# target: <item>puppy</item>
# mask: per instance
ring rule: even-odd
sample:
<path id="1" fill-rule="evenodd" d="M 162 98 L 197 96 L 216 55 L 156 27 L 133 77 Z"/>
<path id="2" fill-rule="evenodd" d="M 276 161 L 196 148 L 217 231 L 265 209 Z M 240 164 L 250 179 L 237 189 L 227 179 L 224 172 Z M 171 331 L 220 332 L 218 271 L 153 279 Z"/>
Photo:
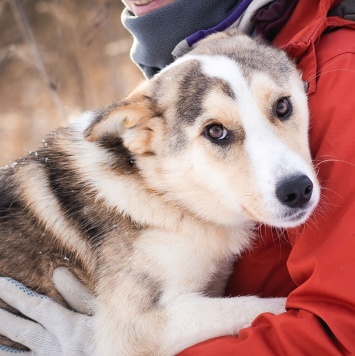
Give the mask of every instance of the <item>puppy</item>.
<path id="1" fill-rule="evenodd" d="M 214 34 L 202 41 L 188 54 L 179 59 L 149 81 L 144 82 L 123 101 L 96 112 L 84 113 L 73 125 L 53 132 L 38 150 L 2 169 L 0 193 L 0 275 L 12 277 L 32 289 L 65 303 L 52 285 L 52 271 L 59 266 L 67 266 L 83 281 L 96 296 L 98 303 L 95 338 L 97 355 L 173 355 L 187 347 L 212 337 L 235 334 L 262 312 L 282 313 L 285 307 L 285 299 L 261 299 L 256 296 L 221 298 L 231 263 L 254 241 L 252 232 L 255 222 L 285 228 L 303 224 L 314 209 L 319 199 L 320 190 L 311 161 L 308 144 L 308 117 L 307 100 L 300 74 L 284 52 L 258 42 L 236 31 Z"/>

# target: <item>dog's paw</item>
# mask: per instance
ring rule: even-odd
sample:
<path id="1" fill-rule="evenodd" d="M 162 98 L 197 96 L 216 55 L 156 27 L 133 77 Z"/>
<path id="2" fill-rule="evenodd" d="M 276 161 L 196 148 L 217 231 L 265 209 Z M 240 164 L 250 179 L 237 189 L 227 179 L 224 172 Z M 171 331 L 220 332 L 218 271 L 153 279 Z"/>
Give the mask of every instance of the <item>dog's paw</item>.
<path id="1" fill-rule="evenodd" d="M 285 309 L 286 303 L 286 298 L 265 298 L 261 299 L 265 305 L 265 312 L 269 312 L 272 313 L 276 315 L 283 313 L 287 310 Z"/>

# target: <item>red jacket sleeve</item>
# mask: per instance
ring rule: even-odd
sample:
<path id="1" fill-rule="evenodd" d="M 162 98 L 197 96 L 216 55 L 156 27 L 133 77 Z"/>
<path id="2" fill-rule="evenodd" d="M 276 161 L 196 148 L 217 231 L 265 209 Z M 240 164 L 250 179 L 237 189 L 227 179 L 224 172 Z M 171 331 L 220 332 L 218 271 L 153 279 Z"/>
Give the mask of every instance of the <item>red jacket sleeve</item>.
<path id="1" fill-rule="evenodd" d="M 275 273 L 276 279 L 270 278 L 269 294 L 279 295 L 290 291 L 287 300 L 287 312 L 277 316 L 266 313 L 259 316 L 251 327 L 241 330 L 238 337 L 223 337 L 210 340 L 185 350 L 181 355 L 185 356 L 212 355 L 307 355 L 343 355 L 355 353 L 355 31 L 344 28 L 324 35 L 316 46 L 318 75 L 316 91 L 310 95 L 309 101 L 311 116 L 310 139 L 312 152 L 322 189 L 322 197 L 321 202 L 309 222 L 300 228 L 287 231 L 288 240 L 292 246 L 288 252 L 284 241 L 274 243 L 274 247 L 265 252 L 265 248 L 271 244 L 260 243 L 259 251 L 250 252 L 241 263 L 241 271 L 249 271 L 243 278 L 238 272 L 232 277 L 230 290 L 238 291 L 238 286 L 233 287 L 233 283 L 240 283 L 242 292 L 259 293 L 262 286 L 257 270 L 262 277 L 266 276 L 262 266 L 272 262 L 272 266 L 267 271 L 268 275 Z M 275 269 L 275 260 L 285 265 Z M 276 281 L 282 282 L 278 287 Z M 248 285 L 243 290 L 243 284 Z M 258 260 L 251 258 L 257 256 Z"/>

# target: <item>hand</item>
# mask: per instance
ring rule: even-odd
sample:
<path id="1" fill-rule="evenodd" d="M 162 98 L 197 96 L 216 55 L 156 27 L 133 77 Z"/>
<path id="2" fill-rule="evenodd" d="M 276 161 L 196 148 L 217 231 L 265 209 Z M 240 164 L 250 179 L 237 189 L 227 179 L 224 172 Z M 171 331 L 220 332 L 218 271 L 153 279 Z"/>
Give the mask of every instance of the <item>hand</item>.
<path id="1" fill-rule="evenodd" d="M 0 308 L 0 334 L 7 337 L 28 347 L 32 351 L 20 351 L 0 345 L 0 356 L 8 356 L 18 353 L 28 356 L 57 356 L 68 355 L 72 356 L 85 355 L 93 355 L 94 351 L 93 332 L 93 322 L 92 317 L 66 309 L 50 298 L 36 293 L 11 278 L 0 277 L 0 298 L 23 314 L 33 320 L 28 320 L 12 314 Z M 57 268 L 53 276 L 55 286 L 72 308 L 86 314 L 93 314 L 95 310 L 95 304 L 94 299 L 80 282 L 65 268 Z"/>
<path id="2" fill-rule="evenodd" d="M 72 309 L 82 314 L 89 315 L 93 315 L 96 310 L 96 300 L 94 296 L 90 294 L 86 287 L 65 267 L 59 267 L 54 270 L 53 276 L 53 280 L 55 287 L 65 300 Z"/>

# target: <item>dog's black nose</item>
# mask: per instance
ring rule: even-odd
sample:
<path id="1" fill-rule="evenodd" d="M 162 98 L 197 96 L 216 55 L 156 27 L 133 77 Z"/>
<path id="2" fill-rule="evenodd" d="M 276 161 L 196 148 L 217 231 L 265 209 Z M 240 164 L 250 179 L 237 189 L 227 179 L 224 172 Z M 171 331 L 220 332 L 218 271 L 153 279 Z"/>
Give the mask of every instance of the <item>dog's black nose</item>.
<path id="1" fill-rule="evenodd" d="M 276 195 L 280 202 L 285 205 L 292 208 L 303 207 L 310 199 L 312 195 L 313 188 L 313 184 L 311 180 L 305 175 L 299 175 L 290 177 L 283 181 L 279 184 L 276 190 Z"/>

